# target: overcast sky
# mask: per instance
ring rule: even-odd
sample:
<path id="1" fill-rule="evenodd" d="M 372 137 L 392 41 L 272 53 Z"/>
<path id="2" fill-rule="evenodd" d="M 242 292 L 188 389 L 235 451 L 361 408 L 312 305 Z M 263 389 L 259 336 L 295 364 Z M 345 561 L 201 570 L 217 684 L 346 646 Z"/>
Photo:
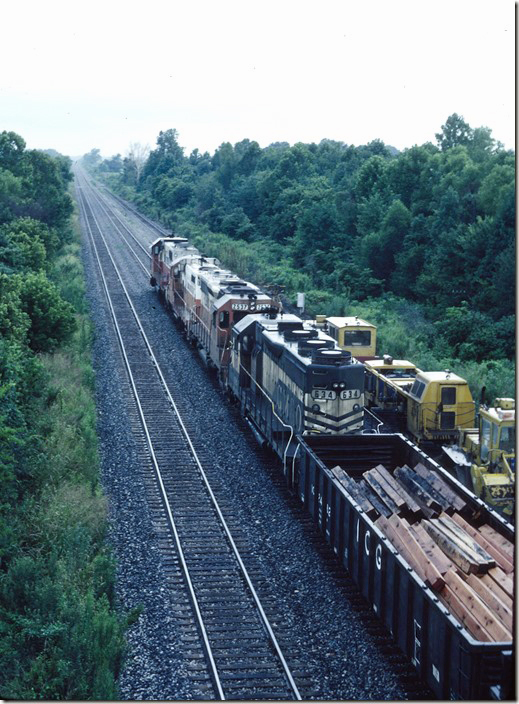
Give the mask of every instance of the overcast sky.
<path id="1" fill-rule="evenodd" d="M 99 147 L 103 156 L 126 153 L 131 142 L 154 145 L 159 131 L 174 127 L 187 154 L 195 148 L 212 153 L 224 140 L 234 143 L 247 137 L 264 147 L 275 141 L 316 142 L 328 138 L 359 146 L 377 138 L 400 149 L 432 140 L 451 113 L 461 114 L 472 127 L 486 126 L 508 148 L 515 149 L 515 0 L 312 0 L 142 0 L 137 3 L 116 1 L 18 0 L 3 3 L 0 42 L 0 128 L 19 133 L 31 148 L 53 148 L 72 157 Z"/>

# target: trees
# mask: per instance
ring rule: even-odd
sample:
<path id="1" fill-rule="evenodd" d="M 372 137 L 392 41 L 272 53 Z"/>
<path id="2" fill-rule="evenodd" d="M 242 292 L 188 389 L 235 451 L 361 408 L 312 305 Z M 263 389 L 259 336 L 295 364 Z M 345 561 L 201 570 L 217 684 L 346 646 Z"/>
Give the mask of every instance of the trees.
<path id="1" fill-rule="evenodd" d="M 21 233 L 25 233 L 31 242 L 34 239 L 41 241 L 45 248 L 45 256 L 51 258 L 56 254 L 57 250 L 61 243 L 58 231 L 54 228 L 48 227 L 45 223 L 30 217 L 13 218 L 9 223 L 0 228 L 0 232 L 17 234 Z"/>
<path id="2" fill-rule="evenodd" d="M 117 699 L 115 680 L 121 661 L 125 624 L 112 607 L 114 572 L 102 544 L 104 528 L 104 501 L 96 485 L 95 410 L 85 377 L 90 350 L 76 339 L 68 357 L 62 348 L 59 354 L 46 355 L 71 338 L 76 324 L 75 313 L 46 275 L 53 275 L 57 252 L 68 236 L 70 160 L 26 149 L 24 140 L 13 133 L 0 133 L 0 194 L 0 244 L 0 697 L 16 699 Z"/>
<path id="3" fill-rule="evenodd" d="M 15 175 L 20 175 L 20 169 L 24 154 L 26 144 L 22 137 L 11 131 L 4 131 L 0 133 L 0 166 Z"/>
<path id="4" fill-rule="evenodd" d="M 67 172 L 66 162 L 58 162 L 45 154 L 36 150 L 25 152 L 23 164 L 23 181 L 22 196 L 24 201 L 20 214 L 27 215 L 35 219 L 40 220 L 50 227 L 64 228 L 73 210 L 72 201 L 66 190 L 66 184 L 62 174 Z"/>
<path id="5" fill-rule="evenodd" d="M 175 169 L 181 166 L 184 158 L 183 149 L 177 142 L 178 132 L 174 129 L 169 129 L 164 132 L 160 131 L 157 140 L 157 145 L 156 149 L 150 152 L 139 176 L 139 182 L 148 178 L 155 179 L 160 176 L 175 173 Z"/>
<path id="6" fill-rule="evenodd" d="M 442 152 L 457 146 L 467 145 L 472 141 L 473 135 L 473 131 L 463 118 L 456 113 L 448 117 L 445 124 L 441 128 L 441 132 L 435 135 L 439 146 Z"/>
<path id="7" fill-rule="evenodd" d="M 44 244 L 40 237 L 36 234 L 31 237 L 24 229 L 9 229 L 4 233 L 0 232 L 1 262 L 12 270 L 27 270 L 38 271 L 44 269 L 46 264 L 46 249 Z"/>
<path id="8" fill-rule="evenodd" d="M 123 169 L 123 162 L 122 158 L 120 154 L 116 154 L 110 158 L 102 161 L 99 167 L 100 170 L 110 173 L 120 173 Z"/>
<path id="9" fill-rule="evenodd" d="M 24 277 L 23 286 L 20 284 L 20 302 L 22 311 L 26 313 L 30 320 L 30 325 L 27 333 L 29 346 L 36 352 L 49 352 L 68 340 L 75 329 L 75 321 L 72 306 L 62 299 L 55 285 L 47 279 L 41 271 L 37 273 L 31 273 Z"/>
<path id="10" fill-rule="evenodd" d="M 100 154 L 100 150 L 97 148 L 93 148 L 91 151 L 84 155 L 83 154 L 82 160 L 86 168 L 90 170 L 94 170 L 98 167 L 102 160 L 102 158 Z"/>
<path id="11" fill-rule="evenodd" d="M 317 144 L 274 143 L 263 149 L 247 138 L 233 145 L 224 141 L 212 156 L 194 151 L 185 158 L 175 130 L 162 131 L 138 181 L 139 200 L 155 217 L 160 211 L 169 225 L 173 218 L 184 227 L 200 222 L 205 230 L 239 241 L 237 247 L 247 244 L 264 244 L 266 248 L 282 247 L 284 264 L 275 274 L 295 282 L 288 269 L 302 273 L 315 292 L 320 287 L 350 298 L 396 294 L 422 306 L 431 319 L 441 318 L 447 308 L 457 308 L 467 299 L 476 312 L 495 317 L 495 325 L 511 313 L 514 265 L 515 217 L 515 161 L 513 153 L 505 152 L 486 127 L 472 128 L 459 114 L 451 114 L 436 135 L 436 144 L 429 142 L 398 152 L 378 140 L 358 147 L 326 139 Z M 126 160 L 123 181 L 138 183 Z"/>
<path id="12" fill-rule="evenodd" d="M 122 165 L 123 173 L 123 180 L 126 184 L 136 186 L 139 182 L 142 172 L 150 151 L 150 146 L 136 142 L 130 144 Z"/>

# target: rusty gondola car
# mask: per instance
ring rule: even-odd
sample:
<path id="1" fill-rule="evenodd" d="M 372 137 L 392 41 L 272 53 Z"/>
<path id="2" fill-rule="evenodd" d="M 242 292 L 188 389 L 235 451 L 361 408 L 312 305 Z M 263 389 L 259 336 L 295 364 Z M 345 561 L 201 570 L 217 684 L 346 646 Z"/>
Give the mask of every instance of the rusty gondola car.
<path id="1" fill-rule="evenodd" d="M 352 489 L 348 489 L 337 477 L 333 470 L 338 464 L 355 482 L 367 470 L 381 464 L 393 473 L 397 467 L 419 463 L 440 476 L 462 499 L 464 520 L 476 526 L 484 524 L 513 545 L 515 529 L 412 443 L 400 434 L 374 435 L 299 437 L 298 461 L 299 465 L 295 487 L 303 504 L 369 603 L 434 693 L 441 699 L 506 699 L 514 697 L 514 644 L 512 638 L 502 642 L 484 642 L 473 636 L 442 598 L 442 592 L 432 589 L 394 546 L 380 527 L 378 521 L 369 516 Z"/>

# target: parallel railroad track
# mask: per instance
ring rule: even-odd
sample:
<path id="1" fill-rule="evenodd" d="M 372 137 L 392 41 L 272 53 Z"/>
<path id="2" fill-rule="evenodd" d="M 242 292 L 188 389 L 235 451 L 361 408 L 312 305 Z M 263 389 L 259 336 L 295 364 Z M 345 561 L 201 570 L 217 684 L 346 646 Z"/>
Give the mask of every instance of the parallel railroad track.
<path id="1" fill-rule="evenodd" d="M 142 434 L 148 449 L 148 457 L 143 461 L 155 528 L 168 572 L 168 584 L 178 592 L 177 622 L 182 624 L 183 637 L 194 668 L 200 670 L 201 689 L 209 677 L 213 697 L 219 699 L 302 699 L 295 677 L 305 686 L 309 678 L 302 665 L 303 654 L 295 652 L 287 633 L 276 636 L 269 614 L 278 620 L 270 605 L 261 602 L 239 550 L 217 502 L 186 426 L 181 417 L 126 290 L 99 224 L 99 206 L 87 197 L 86 189 L 79 187 L 78 194 L 80 208 L 100 272 L 132 390 L 136 430 Z M 283 654 L 280 644 L 285 640 L 288 656 Z"/>

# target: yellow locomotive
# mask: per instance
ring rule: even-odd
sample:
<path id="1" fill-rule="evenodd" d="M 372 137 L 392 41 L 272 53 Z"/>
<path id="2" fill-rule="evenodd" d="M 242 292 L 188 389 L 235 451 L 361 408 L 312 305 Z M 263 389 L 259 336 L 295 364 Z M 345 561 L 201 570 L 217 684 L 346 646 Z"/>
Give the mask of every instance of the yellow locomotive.
<path id="1" fill-rule="evenodd" d="M 376 352 L 376 326 L 357 317 L 328 317 L 319 314 L 316 318 L 316 326 L 322 329 L 335 340 L 339 347 L 348 351 L 359 361 L 364 361 L 364 359 L 374 357 Z"/>

